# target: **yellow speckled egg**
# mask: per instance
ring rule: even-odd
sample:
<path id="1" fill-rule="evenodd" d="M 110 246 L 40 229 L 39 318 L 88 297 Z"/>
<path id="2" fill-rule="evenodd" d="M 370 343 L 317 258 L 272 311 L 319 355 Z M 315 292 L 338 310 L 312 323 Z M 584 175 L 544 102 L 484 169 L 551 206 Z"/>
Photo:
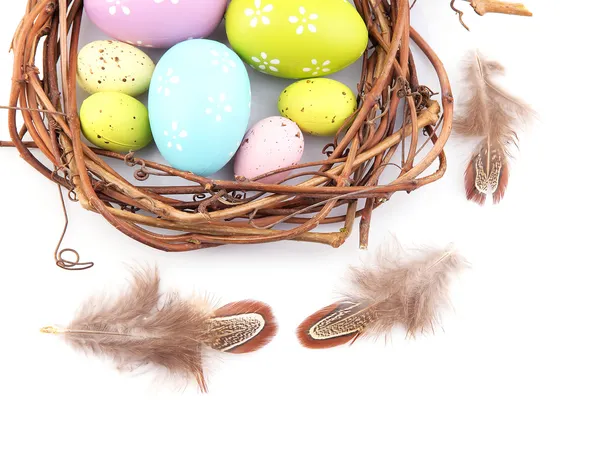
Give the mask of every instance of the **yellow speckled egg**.
<path id="1" fill-rule="evenodd" d="M 86 99 L 83 103 L 80 110 L 80 118 L 83 135 L 93 144 L 101 148 L 116 152 L 126 152 L 138 150 L 148 145 L 152 140 L 148 111 L 144 105 L 133 97 L 117 92 L 99 92 Z"/>
<path id="2" fill-rule="evenodd" d="M 342 126 L 347 119 L 357 110 L 357 99 L 349 87 L 335 80 L 323 78 L 300 80 L 287 87 L 281 94 L 279 99 L 278 108 L 281 115 L 286 117 L 297 123 L 301 130 L 309 134 L 324 136 L 334 135 Z"/>
<path id="3" fill-rule="evenodd" d="M 128 44 L 112 40 L 102 40 L 89 43 L 78 53 L 77 78 L 79 85 L 87 92 L 91 94 L 99 92 L 120 92 L 134 97 L 140 95 L 148 90 L 155 66 L 150 57 L 137 48 Z"/>

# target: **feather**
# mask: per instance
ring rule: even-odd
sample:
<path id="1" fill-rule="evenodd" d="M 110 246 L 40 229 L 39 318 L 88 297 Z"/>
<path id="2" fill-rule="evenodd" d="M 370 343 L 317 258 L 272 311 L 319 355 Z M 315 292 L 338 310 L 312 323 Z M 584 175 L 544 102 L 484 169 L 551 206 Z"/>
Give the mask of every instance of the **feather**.
<path id="1" fill-rule="evenodd" d="M 497 62 L 486 59 L 475 51 L 465 66 L 465 79 L 471 95 L 461 108 L 461 114 L 454 119 L 455 133 L 470 138 L 480 138 L 481 140 L 474 150 L 465 174 L 465 186 L 467 198 L 481 205 L 485 203 L 488 193 L 492 194 L 494 203 L 499 203 L 505 194 L 509 178 L 510 146 L 518 146 L 517 128 L 529 121 L 533 115 L 533 110 L 527 104 L 505 91 L 493 80 L 504 73 L 504 68 Z"/>
<path id="2" fill-rule="evenodd" d="M 317 312 L 306 319 L 297 329 L 297 335 L 302 345 L 312 349 L 328 348 L 352 342 L 361 337 L 387 335 L 397 326 L 403 326 L 410 337 L 433 329 L 439 318 L 440 305 L 449 302 L 448 291 L 451 278 L 468 265 L 463 257 L 452 248 L 444 250 L 432 249 L 417 249 L 411 252 L 403 250 L 401 246 L 395 242 L 387 245 L 380 249 L 374 259 L 362 266 L 351 268 L 348 288 L 340 301 Z"/>
<path id="3" fill-rule="evenodd" d="M 244 301 L 232 303 L 215 310 L 209 301 L 201 298 L 183 299 L 176 294 L 161 296 L 158 270 L 142 270 L 134 272 L 130 288 L 112 301 L 108 301 L 97 296 L 90 299 L 79 311 L 67 328 L 45 327 L 40 330 L 44 333 L 62 334 L 69 345 L 86 352 L 106 356 L 114 360 L 119 368 L 132 370 L 146 366 L 163 367 L 171 374 L 194 379 L 202 391 L 207 391 L 207 386 L 204 371 L 204 361 L 209 349 L 225 352 L 239 353 L 252 352 L 266 345 L 275 336 L 277 325 L 269 305 L 255 301 Z"/>
<path id="4" fill-rule="evenodd" d="M 209 322 L 212 338 L 208 344 L 215 350 L 241 354 L 255 351 L 263 347 L 270 342 L 277 332 L 277 327 L 275 319 L 270 307 L 260 302 L 248 300 L 244 301 L 231 303 L 216 310 Z"/>

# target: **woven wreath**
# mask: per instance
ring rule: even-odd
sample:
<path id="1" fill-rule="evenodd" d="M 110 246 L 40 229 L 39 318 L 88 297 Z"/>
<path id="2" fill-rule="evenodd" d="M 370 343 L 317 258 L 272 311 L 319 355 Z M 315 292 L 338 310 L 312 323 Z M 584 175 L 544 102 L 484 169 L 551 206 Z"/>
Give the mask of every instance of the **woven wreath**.
<path id="1" fill-rule="evenodd" d="M 117 229 L 141 243 L 166 251 L 187 251 L 229 244 L 254 244 L 285 240 L 312 242 L 338 247 L 348 238 L 356 219 L 360 219 L 360 246 L 366 248 L 372 212 L 398 191 L 411 192 L 442 177 L 446 169 L 444 146 L 451 132 L 453 100 L 447 75 L 440 60 L 428 44 L 410 25 L 409 0 L 355 1 L 356 7 L 369 29 L 370 45 L 363 58 L 361 78 L 357 85 L 358 111 L 336 135 L 334 142 L 323 147 L 323 160 L 289 167 L 292 173 L 283 183 L 269 184 L 243 179 L 228 181 L 212 179 L 185 172 L 129 154 L 125 155 L 91 147 L 82 142 L 76 96 L 76 63 L 84 0 L 28 0 L 26 13 L 15 34 L 12 47 L 15 56 L 10 105 L 21 110 L 24 123 L 18 126 L 16 110 L 9 111 L 9 128 L 12 141 L 27 162 L 49 179 L 68 189 L 70 198 L 79 201 L 84 208 L 100 214 Z M 410 45 L 411 40 L 431 64 L 439 79 L 438 98 L 430 88 L 420 85 Z M 398 152 L 396 177 L 389 182 L 380 183 L 381 176 Z M 134 179 L 128 180 L 111 166 L 116 160 L 131 165 Z M 168 177 L 173 182 L 166 186 L 143 185 L 152 173 Z M 39 150 L 51 162 L 47 167 L 32 151 Z M 325 232 L 316 229 L 325 224 L 336 229 Z M 425 174 L 435 161 L 437 166 L 436 172 Z M 299 177 L 304 180 L 292 186 L 289 181 Z M 33 142 L 23 141 L 26 132 L 31 135 Z M 337 208 L 345 209 L 345 215 L 333 212 Z M 421 131 L 425 136 L 425 142 L 420 141 Z"/>

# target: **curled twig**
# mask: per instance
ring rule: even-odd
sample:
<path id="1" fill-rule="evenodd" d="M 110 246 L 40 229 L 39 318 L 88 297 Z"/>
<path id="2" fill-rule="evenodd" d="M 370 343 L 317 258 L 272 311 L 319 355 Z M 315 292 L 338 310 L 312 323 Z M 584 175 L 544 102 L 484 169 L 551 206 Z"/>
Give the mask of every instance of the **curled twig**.
<path id="1" fill-rule="evenodd" d="M 62 209 L 64 217 L 64 223 L 63 230 L 55 249 L 54 254 L 55 264 L 62 269 L 73 271 L 79 271 L 86 270 L 94 266 L 94 262 L 81 262 L 79 253 L 75 250 L 71 248 L 60 249 L 67 232 L 69 224 L 69 220 L 65 202 L 63 195 L 61 186 L 58 184 L 58 189 L 60 197 Z M 72 260 L 66 259 L 65 254 L 72 254 L 75 258 Z"/>
<path id="2" fill-rule="evenodd" d="M 146 181 L 151 175 L 156 176 L 170 176 L 170 174 L 165 172 L 155 171 L 152 170 L 147 167 L 146 162 L 142 159 L 138 159 L 134 157 L 135 151 L 131 151 L 122 157 L 127 166 L 132 167 L 139 165 L 140 168 L 134 172 L 134 176 L 136 180 L 141 181 Z"/>
<path id="3" fill-rule="evenodd" d="M 464 28 L 468 31 L 470 31 L 470 29 L 466 24 L 463 19 L 464 12 L 455 6 L 456 0 L 451 0 L 450 6 L 454 12 L 458 14 L 460 23 L 461 23 Z"/>

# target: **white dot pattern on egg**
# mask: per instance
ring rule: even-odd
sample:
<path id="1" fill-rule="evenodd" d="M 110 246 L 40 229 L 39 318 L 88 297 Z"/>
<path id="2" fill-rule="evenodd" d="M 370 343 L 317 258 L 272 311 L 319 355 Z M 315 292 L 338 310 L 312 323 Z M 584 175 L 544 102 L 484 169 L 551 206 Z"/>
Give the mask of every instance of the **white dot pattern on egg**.
<path id="1" fill-rule="evenodd" d="M 251 59 L 253 63 L 252 67 L 261 71 L 268 73 L 268 71 L 276 73 L 279 71 L 277 67 L 281 62 L 278 58 L 269 58 L 265 52 L 261 52 L 259 56 L 260 57 L 252 56 Z"/>
<path id="2" fill-rule="evenodd" d="M 311 66 L 302 68 L 304 73 L 309 73 L 313 76 L 317 76 L 329 73 L 331 70 L 327 67 L 331 65 L 331 60 L 326 60 L 321 63 L 316 59 L 311 59 Z"/>
<path id="3" fill-rule="evenodd" d="M 158 63 L 151 84 L 149 98 L 149 107 L 151 126 L 158 149 L 166 160 L 176 168 L 202 175 L 209 175 L 219 170 L 232 158 L 245 133 L 250 115 L 251 92 L 249 80 L 245 67 L 237 55 L 223 44 L 209 40 L 189 40 L 176 45 L 168 51 Z"/>
<path id="4" fill-rule="evenodd" d="M 319 19 L 319 15 L 315 13 L 308 13 L 305 7 L 301 6 L 298 8 L 299 14 L 290 16 L 288 19 L 291 24 L 298 24 L 296 30 L 296 34 L 300 35 L 304 33 L 305 29 L 312 33 L 317 33 L 317 20 Z"/>
<path id="5" fill-rule="evenodd" d="M 284 117 L 274 116 L 262 120 L 255 124 L 246 134 L 236 155 L 234 166 L 235 175 L 249 179 L 253 179 L 267 173 L 298 164 L 302 157 L 304 150 L 304 137 L 298 126 L 292 121 Z M 260 179 L 260 182 L 270 184 L 277 183 L 284 180 L 291 172 L 285 171 Z"/>
<path id="6" fill-rule="evenodd" d="M 263 7 L 263 0 L 254 0 L 254 8 L 247 8 L 243 11 L 245 15 L 251 19 L 249 23 L 250 27 L 255 28 L 260 24 L 261 25 L 267 26 L 271 24 L 271 20 L 268 14 L 273 11 L 273 4 L 266 2 Z"/>
<path id="7" fill-rule="evenodd" d="M 159 94 L 161 94 L 167 97 L 171 95 L 171 92 L 175 85 L 180 84 L 180 77 L 174 74 L 173 68 L 168 68 L 164 76 L 160 74 L 157 78 L 159 85 L 156 91 Z"/>
<path id="8" fill-rule="evenodd" d="M 209 105 L 204 111 L 206 115 L 210 116 L 214 116 L 215 121 L 219 122 L 223 121 L 223 116 L 233 112 L 231 104 L 227 103 L 227 95 L 224 93 L 220 93 L 218 98 L 211 96 L 207 97 Z"/>
<path id="9" fill-rule="evenodd" d="M 109 14 L 113 16 L 120 12 L 126 16 L 128 16 L 131 14 L 131 10 L 126 4 L 126 0 L 123 0 L 123 5 L 121 0 L 105 0 L 111 6 L 108 6 L 108 10 Z"/>
<path id="10" fill-rule="evenodd" d="M 226 51 L 220 52 L 214 49 L 210 51 L 212 57 L 211 64 L 220 68 L 224 73 L 228 73 L 232 69 L 236 68 L 237 64 L 231 57 L 232 51 Z"/>
<path id="11" fill-rule="evenodd" d="M 180 128 L 178 120 L 171 123 L 171 130 L 164 130 L 164 136 L 168 138 L 167 147 L 170 149 L 174 148 L 178 151 L 182 152 L 183 150 L 184 139 L 188 137 L 187 130 Z"/>

